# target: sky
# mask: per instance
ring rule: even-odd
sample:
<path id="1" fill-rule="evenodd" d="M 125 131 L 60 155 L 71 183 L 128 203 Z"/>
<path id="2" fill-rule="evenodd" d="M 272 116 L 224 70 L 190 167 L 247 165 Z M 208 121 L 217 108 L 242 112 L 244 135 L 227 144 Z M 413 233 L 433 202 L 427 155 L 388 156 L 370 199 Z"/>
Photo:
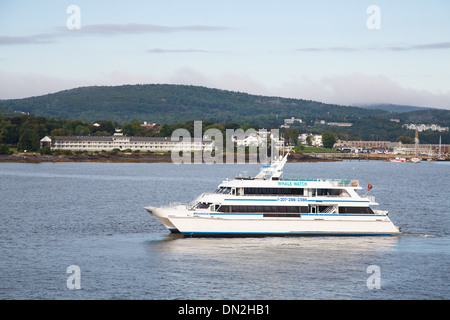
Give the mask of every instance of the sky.
<path id="1" fill-rule="evenodd" d="M 386 103 L 450 109 L 450 0 L 419 1 L 345 0 L 338 1 L 328 0 L 238 0 L 217 1 L 213 0 L 169 0 L 159 1 L 129 0 L 125 1 L 113 0 L 86 1 L 82 0 L 0 0 L 0 99 L 21 98 L 40 95 L 83 86 L 163 83 L 196 85 L 261 95 L 303 99 L 346 105 Z"/>

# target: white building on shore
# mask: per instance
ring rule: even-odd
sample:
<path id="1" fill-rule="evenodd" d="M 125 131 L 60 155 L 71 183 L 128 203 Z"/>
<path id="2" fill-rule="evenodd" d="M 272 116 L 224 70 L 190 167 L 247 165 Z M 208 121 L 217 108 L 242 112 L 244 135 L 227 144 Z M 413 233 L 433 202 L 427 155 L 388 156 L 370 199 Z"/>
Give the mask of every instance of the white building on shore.
<path id="1" fill-rule="evenodd" d="M 257 131 L 250 133 L 237 133 L 233 134 L 231 138 L 234 143 L 238 146 L 259 146 L 267 142 L 267 138 L 268 137 L 259 135 Z"/>
<path id="2" fill-rule="evenodd" d="M 318 147 L 322 147 L 323 145 L 322 139 L 322 135 L 314 135 L 310 133 L 303 133 L 299 135 L 298 139 L 300 144 L 307 144 L 307 139 L 309 135 L 310 137 L 311 145 L 314 146 Z"/>
<path id="3" fill-rule="evenodd" d="M 417 130 L 420 132 L 427 131 L 427 130 L 443 132 L 445 131 L 449 131 L 449 127 L 441 127 L 440 125 L 434 124 L 405 124 L 401 127 L 412 130 Z"/>
<path id="4" fill-rule="evenodd" d="M 132 151 L 145 151 L 160 152 L 171 151 L 175 148 L 181 151 L 212 151 L 214 148 L 213 141 L 204 139 L 200 141 L 193 139 L 173 139 L 169 137 L 147 137 L 125 136 L 121 133 L 116 133 L 111 136 L 57 136 L 53 137 L 47 136 L 41 139 L 41 148 L 47 145 L 53 150 L 89 151 L 111 151 L 115 149 L 124 150 L 130 149 Z"/>

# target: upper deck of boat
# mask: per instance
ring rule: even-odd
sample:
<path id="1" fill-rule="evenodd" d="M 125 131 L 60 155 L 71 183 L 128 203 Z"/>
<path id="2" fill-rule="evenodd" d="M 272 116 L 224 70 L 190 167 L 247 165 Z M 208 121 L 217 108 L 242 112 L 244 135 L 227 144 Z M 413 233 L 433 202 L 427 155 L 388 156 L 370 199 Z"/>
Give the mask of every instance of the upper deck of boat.
<path id="1" fill-rule="evenodd" d="M 346 188 L 361 189 L 360 185 L 358 180 L 342 179 L 323 179 L 319 178 L 315 179 L 286 179 L 282 178 L 276 179 L 265 179 L 250 177 L 236 177 L 235 179 L 223 181 L 220 186 L 235 187 L 279 187 L 302 188 Z"/>

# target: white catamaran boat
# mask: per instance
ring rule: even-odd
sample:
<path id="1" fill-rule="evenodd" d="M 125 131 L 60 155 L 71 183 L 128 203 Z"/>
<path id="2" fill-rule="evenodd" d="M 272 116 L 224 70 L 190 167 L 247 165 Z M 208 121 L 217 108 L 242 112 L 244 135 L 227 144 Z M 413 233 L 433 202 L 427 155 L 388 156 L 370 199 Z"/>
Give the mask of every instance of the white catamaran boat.
<path id="1" fill-rule="evenodd" d="M 392 235 L 400 233 L 400 229 L 391 222 L 386 211 L 373 210 L 370 206 L 377 205 L 373 196 L 360 196 L 355 190 L 362 189 L 357 181 L 334 179 L 282 179 L 282 172 L 288 153 L 283 158 L 273 162 L 270 166 L 266 166 L 254 177 L 238 177 L 232 180 L 223 181 L 215 192 L 201 194 L 192 204 L 163 207 L 146 207 L 147 211 L 158 218 L 172 232 L 178 232 L 192 236 L 237 236 L 314 235 Z"/>

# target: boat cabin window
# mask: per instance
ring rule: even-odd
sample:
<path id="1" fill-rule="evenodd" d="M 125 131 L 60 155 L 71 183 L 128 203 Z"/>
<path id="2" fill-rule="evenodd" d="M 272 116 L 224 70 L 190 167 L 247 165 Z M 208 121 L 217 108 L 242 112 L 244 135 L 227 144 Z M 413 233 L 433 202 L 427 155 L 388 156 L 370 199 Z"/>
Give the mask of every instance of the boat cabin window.
<path id="1" fill-rule="evenodd" d="M 218 212 L 241 213 L 257 213 L 255 212 L 262 213 L 266 212 L 273 213 L 306 213 L 309 207 L 305 206 L 257 206 L 235 205 L 221 205 L 217 210 Z"/>
<path id="2" fill-rule="evenodd" d="M 339 207 L 339 213 L 342 214 L 372 214 L 375 212 L 369 207 Z"/>
<path id="3" fill-rule="evenodd" d="M 219 187 L 215 192 L 215 193 L 226 194 L 230 194 L 231 192 L 231 188 L 229 187 Z"/>
<path id="4" fill-rule="evenodd" d="M 211 204 L 212 203 L 208 203 L 200 202 L 195 206 L 195 209 L 208 209 Z"/>
<path id="5" fill-rule="evenodd" d="M 316 195 L 319 196 L 338 196 L 345 190 L 341 189 L 317 189 L 317 191 Z"/>
<path id="6" fill-rule="evenodd" d="M 244 188 L 244 195 L 300 195 L 304 195 L 304 189 L 302 188 Z"/>
<path id="7" fill-rule="evenodd" d="M 308 208 L 309 206 L 308 212 L 311 213 L 328 213 L 333 213 L 334 211 L 333 205 L 329 206 L 315 205 L 309 205 Z"/>
<path id="8" fill-rule="evenodd" d="M 339 197 L 337 196 L 344 197 L 348 197 L 349 195 L 347 191 L 343 189 L 317 189 L 313 188 L 312 190 L 311 188 L 311 195 L 312 197 L 319 196 L 324 196 Z"/>

